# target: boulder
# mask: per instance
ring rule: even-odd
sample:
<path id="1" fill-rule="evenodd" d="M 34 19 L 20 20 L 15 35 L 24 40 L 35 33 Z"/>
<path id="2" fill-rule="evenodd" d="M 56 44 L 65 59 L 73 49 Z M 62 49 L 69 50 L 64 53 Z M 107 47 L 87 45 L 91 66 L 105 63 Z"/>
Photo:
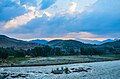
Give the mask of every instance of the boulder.
<path id="1" fill-rule="evenodd" d="M 57 74 L 63 74 L 64 70 L 52 70 L 52 72 L 50 73 Z"/>

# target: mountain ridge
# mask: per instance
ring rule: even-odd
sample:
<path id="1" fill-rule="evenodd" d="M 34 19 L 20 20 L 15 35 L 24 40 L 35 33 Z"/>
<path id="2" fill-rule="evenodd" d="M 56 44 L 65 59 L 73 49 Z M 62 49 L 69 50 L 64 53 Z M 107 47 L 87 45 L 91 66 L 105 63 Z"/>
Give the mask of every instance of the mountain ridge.
<path id="1" fill-rule="evenodd" d="M 31 48 L 42 46 L 40 44 L 30 43 L 26 41 L 20 40 L 19 40 L 12 38 L 9 37 L 4 35 L 0 35 L 0 47 L 8 48 L 12 47 L 16 49 L 23 49 L 27 50 L 28 49 L 33 49 Z"/>
<path id="2" fill-rule="evenodd" d="M 32 43 L 43 44 L 47 44 L 49 42 L 46 40 L 41 40 L 37 39 L 35 40 L 31 40 L 28 42 Z"/>
<path id="3" fill-rule="evenodd" d="M 114 41 L 110 40 L 112 42 L 106 42 L 100 45 L 92 44 L 88 44 L 75 40 L 53 40 L 45 43 L 41 45 L 40 43 L 26 42 L 28 41 L 19 40 L 12 38 L 9 37 L 4 35 L 0 35 L 0 47 L 6 47 L 4 48 L 11 47 L 12 47 L 16 49 L 31 49 L 37 47 L 43 46 L 44 45 L 48 45 L 52 47 L 59 47 L 65 49 L 80 49 L 82 47 L 95 47 L 93 46 L 100 47 L 104 47 L 109 46 L 110 47 L 111 46 L 116 47 L 120 47 L 120 41 L 116 40 L 118 41 Z M 42 41 L 40 40 L 39 40 L 37 41 Z"/>

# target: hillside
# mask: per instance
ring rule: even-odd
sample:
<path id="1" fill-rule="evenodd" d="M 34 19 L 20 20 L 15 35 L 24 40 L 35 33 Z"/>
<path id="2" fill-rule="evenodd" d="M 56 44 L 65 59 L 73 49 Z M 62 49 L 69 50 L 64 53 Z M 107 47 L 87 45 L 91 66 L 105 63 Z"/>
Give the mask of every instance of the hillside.
<path id="1" fill-rule="evenodd" d="M 47 44 L 49 42 L 47 40 L 43 40 L 35 39 L 37 40 L 32 40 L 28 42 L 39 44 Z"/>
<path id="2" fill-rule="evenodd" d="M 52 47 L 58 47 L 62 49 L 69 49 L 67 50 L 71 49 L 75 49 L 78 50 L 83 47 L 83 48 L 87 48 L 96 47 L 94 48 L 98 47 L 96 48 L 101 47 L 109 47 L 120 48 L 120 40 L 118 40 L 114 42 L 108 42 L 100 45 L 86 44 L 79 41 L 73 40 L 53 40 L 48 42 L 43 40 L 34 40 L 29 42 L 15 39 L 13 38 L 8 37 L 4 35 L 0 35 L 0 47 L 4 47 L 5 48 L 10 47 L 14 47 L 16 49 L 33 49 L 31 48 L 42 46 L 41 43 L 43 44 L 44 43 L 46 45 L 48 45 Z"/>
<path id="3" fill-rule="evenodd" d="M 30 43 L 25 41 L 19 40 L 12 38 L 10 38 L 4 35 L 0 35 L 0 47 L 4 47 L 5 48 L 10 47 L 14 47 L 16 49 L 30 49 L 36 47 L 41 46 L 41 45 L 33 43 Z"/>
<path id="4" fill-rule="evenodd" d="M 47 43 L 47 45 L 54 47 L 58 47 L 64 49 L 80 49 L 82 47 L 92 47 L 94 45 L 90 44 L 85 44 L 79 41 L 73 40 L 53 40 Z"/>
<path id="5" fill-rule="evenodd" d="M 101 46 L 108 47 L 120 48 L 120 40 L 118 40 L 114 42 L 110 42 L 102 44 Z"/>

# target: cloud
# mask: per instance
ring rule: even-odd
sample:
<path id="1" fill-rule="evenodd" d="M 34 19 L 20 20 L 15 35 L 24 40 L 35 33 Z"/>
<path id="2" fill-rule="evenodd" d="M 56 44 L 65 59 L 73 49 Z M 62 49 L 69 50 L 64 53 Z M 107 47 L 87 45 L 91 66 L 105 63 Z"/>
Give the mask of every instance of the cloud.
<path id="1" fill-rule="evenodd" d="M 64 38 L 64 36 L 72 38 L 78 38 L 95 39 L 114 38 L 112 37 L 119 38 L 120 36 L 119 37 L 120 31 L 119 32 L 120 27 L 120 11 L 119 9 L 120 1 L 116 0 L 109 0 L 111 1 L 105 0 L 85 0 L 87 1 L 81 0 L 58 0 L 55 2 L 51 2 L 55 0 L 37 0 L 37 3 L 33 3 L 28 1 L 20 0 L 24 2 L 16 3 L 9 5 L 5 5 L 8 6 L 1 10 L 0 14 L 2 14 L 2 16 L 0 16 L 0 20 L 3 21 L 7 22 L 5 26 L 6 29 L 15 28 L 10 31 L 11 30 L 6 30 L 5 33 L 15 33 L 16 37 L 19 34 L 23 34 L 21 37 L 21 38 L 27 36 L 30 38 L 36 37 L 39 38 L 56 38 L 54 37 L 60 38 L 60 37 Z M 42 17 L 38 17 L 38 15 L 40 16 Z M 64 5 L 60 5 L 63 4 L 64 2 Z M 41 11 L 40 9 L 41 6 Z M 3 1 L 5 0 L 1 0 Z M 71 6 L 70 4 L 71 2 Z M 9 11 L 9 15 L 8 13 Z"/>
<path id="2" fill-rule="evenodd" d="M 90 38 L 97 37 L 97 35 L 87 32 L 72 32 L 65 34 L 64 38 L 65 37 L 72 38 Z"/>
<path id="3" fill-rule="evenodd" d="M 1 21 L 0 22 L 0 27 L 4 25 L 6 23 Z"/>
<path id="4" fill-rule="evenodd" d="M 43 13 L 47 15 L 46 16 L 50 17 L 54 16 L 52 14 L 46 11 Z"/>
<path id="5" fill-rule="evenodd" d="M 4 26 L 5 22 L 1 22 L 0 20 L 0 32 L 2 32 L 3 31 L 2 26 Z"/>
<path id="6" fill-rule="evenodd" d="M 85 42 L 85 40 L 88 41 L 89 40 L 90 42 L 90 39 L 93 44 L 95 44 L 94 40 L 95 41 L 103 41 L 107 39 L 115 39 L 113 38 L 104 38 L 100 37 L 97 37 L 93 38 L 84 38 L 80 39 L 82 38 L 76 39 L 77 40 Z M 92 42 L 92 41 L 93 41 L 94 42 Z M 97 44 L 98 44 L 98 43 L 97 42 Z"/>
<path id="7" fill-rule="evenodd" d="M 68 13 L 72 14 L 76 12 L 77 4 L 78 3 L 73 2 L 72 1 L 69 5 Z"/>
<path id="8" fill-rule="evenodd" d="M 40 13 L 37 11 L 36 11 L 35 7 L 29 6 L 24 5 L 25 8 L 29 10 L 31 10 L 31 12 L 25 14 L 17 17 L 9 21 L 5 24 L 3 28 L 6 29 L 19 27 L 26 24 L 31 20 L 37 17 L 41 17 Z"/>
<path id="9" fill-rule="evenodd" d="M 2 1 L 0 4 L 2 4 L 2 7 L 1 6 L 0 8 L 2 8 L 2 11 L 0 14 L 4 16 L 0 16 L 0 20 L 7 21 L 3 28 L 5 29 L 3 30 L 11 28 L 16 28 L 22 26 L 26 24 L 33 19 L 35 19 L 37 17 L 42 17 L 43 14 L 47 15 L 49 17 L 50 17 L 53 15 L 51 14 L 47 11 L 45 11 L 42 15 L 42 12 L 40 15 L 40 11 L 39 8 L 41 4 L 41 9 L 43 9 L 44 7 L 44 10 L 46 5 L 46 8 L 50 6 L 51 4 L 55 2 L 55 0 L 53 1 L 54 0 L 50 1 L 44 0 L 40 1 L 34 0 L 36 1 L 30 0 L 31 1 L 23 0 L 25 1 L 21 0 L 16 0 L 18 1 L 14 0 L 4 0 L 6 1 Z M 9 11 L 9 10 L 13 10 L 11 11 L 9 13 L 9 15 L 7 11 Z M 47 5 L 46 1 L 49 2 Z M 9 3 L 7 7 L 6 4 L 8 3 Z M 13 4 L 14 2 L 14 6 Z M 16 9 L 14 10 L 12 9 Z M 12 15 L 13 13 L 13 17 Z M 17 11 L 18 10 L 20 11 Z"/>

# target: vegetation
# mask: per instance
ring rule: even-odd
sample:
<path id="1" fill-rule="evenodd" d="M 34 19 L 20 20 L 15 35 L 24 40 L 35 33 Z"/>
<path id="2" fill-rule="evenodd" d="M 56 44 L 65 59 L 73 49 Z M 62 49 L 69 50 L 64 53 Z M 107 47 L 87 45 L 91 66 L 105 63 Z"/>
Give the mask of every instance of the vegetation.
<path id="1" fill-rule="evenodd" d="M 112 54 L 116 55 L 120 54 L 120 40 L 118 40 L 114 42 L 109 43 L 105 43 L 101 45 L 84 44 L 84 43 L 74 40 L 54 40 L 47 43 L 47 45 L 43 45 L 31 43 L 19 40 L 18 40 L 11 38 L 8 37 L 3 35 L 0 35 L 0 59 L 6 59 L 11 57 L 9 56 L 13 56 L 15 58 L 22 58 L 27 56 L 36 57 L 43 56 L 41 57 L 54 56 L 58 56 L 75 55 L 105 55 Z"/>
<path id="2" fill-rule="evenodd" d="M 24 50 L 20 49 L 21 50 L 16 50 L 13 48 L 0 48 L 0 59 L 8 59 L 6 58 L 10 59 L 11 57 L 14 58 L 12 57 L 19 58 L 16 60 L 27 60 L 22 57 L 29 56 L 34 57 L 43 56 L 41 57 L 55 56 L 59 56 L 74 55 L 105 55 L 112 54 L 116 55 L 120 54 L 120 49 L 117 48 L 117 49 L 109 47 L 99 48 L 100 47 L 92 48 L 94 47 L 90 48 L 85 48 L 87 47 L 83 48 L 84 47 L 80 48 L 79 52 L 77 49 L 77 51 L 73 49 L 70 49 L 64 50 L 60 48 L 56 47 L 51 47 L 46 45 L 41 47 L 36 47 L 33 49 Z"/>
<path id="3" fill-rule="evenodd" d="M 2 48 L 0 48 L 0 58 L 2 59 L 6 59 L 8 56 L 8 51 L 6 49 Z"/>
<path id="4" fill-rule="evenodd" d="M 14 60 L 20 61 L 29 60 L 29 58 L 15 58 Z"/>

